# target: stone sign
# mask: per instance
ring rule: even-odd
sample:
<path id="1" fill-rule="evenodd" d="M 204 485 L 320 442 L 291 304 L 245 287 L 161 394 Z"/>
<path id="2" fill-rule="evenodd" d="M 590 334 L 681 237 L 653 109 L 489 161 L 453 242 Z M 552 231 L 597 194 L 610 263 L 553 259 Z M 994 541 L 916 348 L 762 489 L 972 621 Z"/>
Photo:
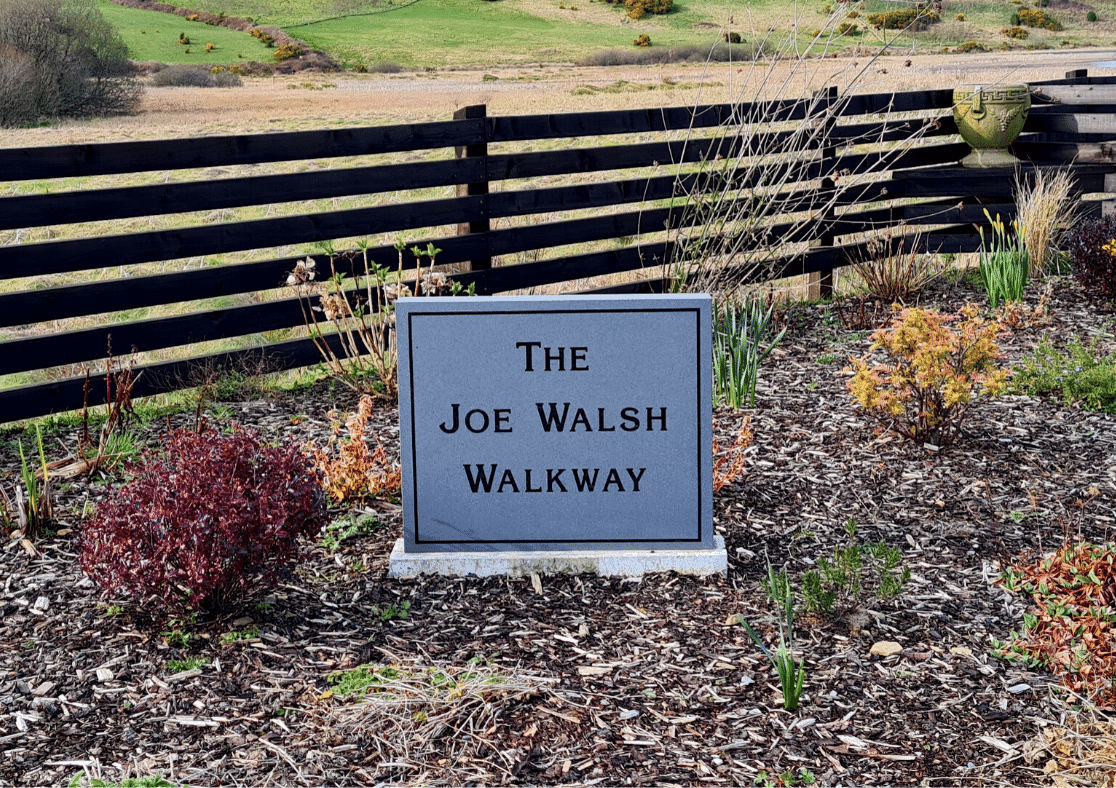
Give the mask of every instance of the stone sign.
<path id="1" fill-rule="evenodd" d="M 703 295 L 662 296 L 503 297 L 404 298 L 397 302 L 404 523 L 405 553 L 584 550 L 712 550 L 711 299 Z"/>

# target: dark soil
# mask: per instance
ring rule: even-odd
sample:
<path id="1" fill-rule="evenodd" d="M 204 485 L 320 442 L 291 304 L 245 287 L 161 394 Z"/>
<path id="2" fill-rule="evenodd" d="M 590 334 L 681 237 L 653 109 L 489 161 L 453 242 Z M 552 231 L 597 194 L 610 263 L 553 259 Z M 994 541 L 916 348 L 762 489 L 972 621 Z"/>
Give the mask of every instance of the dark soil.
<path id="1" fill-rule="evenodd" d="M 716 412 L 716 435 L 726 447 L 748 414 L 755 434 L 744 475 L 716 496 L 715 524 L 729 546 L 728 577 L 652 575 L 638 580 L 589 576 L 389 579 L 386 560 L 401 531 L 401 513 L 393 504 L 374 502 L 342 514 L 373 513 L 378 526 L 331 549 L 319 544 L 284 584 L 239 611 L 181 627 L 187 642 L 123 600 L 106 598 L 76 567 L 76 537 L 82 518 L 106 492 L 102 481 L 79 480 L 57 494 L 58 534 L 38 541 L 36 556 L 13 541 L 0 555 L 3 568 L 0 697 L 0 783 L 62 785 L 81 772 L 113 781 L 152 774 L 187 785 L 542 784 L 769 785 L 1041 784 L 1043 759 L 1024 761 L 1024 746 L 1081 700 L 1067 695 L 1054 678 L 990 656 L 994 644 L 1019 627 L 1027 603 L 994 584 L 1004 562 L 1054 548 L 1067 538 L 1108 541 L 1116 524 L 1116 430 L 1111 416 L 1013 394 L 974 407 L 958 445 L 926 448 L 881 430 L 856 409 L 846 391 L 845 359 L 868 350 L 867 329 L 846 329 L 831 306 L 795 306 L 785 314 L 788 334 L 761 372 L 758 408 L 744 413 Z M 794 646 L 806 665 L 805 698 L 796 713 L 783 710 L 776 673 L 736 621 L 741 614 L 773 643 L 773 609 L 760 585 L 768 560 L 797 576 L 848 540 L 849 520 L 864 541 L 884 541 L 901 549 L 912 576 L 898 600 L 879 600 L 868 590 L 837 616 L 798 618 Z M 326 382 L 297 393 L 260 394 L 207 406 L 213 425 L 235 421 L 302 440 L 326 435 L 330 407 L 353 408 L 353 397 Z M 1112 353 L 1113 318 L 1064 281 L 1049 296 L 1050 324 L 1015 329 L 1001 344 L 1011 364 L 1026 356 L 1043 334 L 1062 345 L 1072 336 L 1095 337 Z M 401 692 L 370 693 L 366 700 L 336 692 L 330 676 L 368 663 L 409 676 L 488 676 L 471 695 L 432 689 L 428 697 L 403 703 Z M 938 285 L 924 300 L 951 310 L 982 296 L 965 282 Z M 398 457 L 397 412 L 385 405 L 374 415 L 376 435 Z M 59 456 L 77 441 L 74 430 L 51 433 L 47 451 Z M 18 465 L 9 442 L 0 461 L 8 487 Z M 160 418 L 142 428 L 147 442 L 157 443 L 169 424 Z M 903 651 L 883 658 L 869 653 L 877 641 L 897 641 Z M 167 662 L 191 658 L 205 664 L 176 674 Z M 180 414 L 170 424 L 189 424 L 193 415 Z"/>

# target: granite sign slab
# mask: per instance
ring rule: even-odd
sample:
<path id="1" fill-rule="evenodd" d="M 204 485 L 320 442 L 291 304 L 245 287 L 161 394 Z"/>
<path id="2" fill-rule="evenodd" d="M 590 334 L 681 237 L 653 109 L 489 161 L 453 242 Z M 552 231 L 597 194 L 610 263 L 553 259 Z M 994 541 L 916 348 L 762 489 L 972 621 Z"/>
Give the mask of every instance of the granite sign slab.
<path id="1" fill-rule="evenodd" d="M 711 299 L 703 295 L 665 296 L 505 297 L 402 298 L 397 304 L 405 552 L 410 553 L 501 551 L 712 549 L 711 390 Z"/>

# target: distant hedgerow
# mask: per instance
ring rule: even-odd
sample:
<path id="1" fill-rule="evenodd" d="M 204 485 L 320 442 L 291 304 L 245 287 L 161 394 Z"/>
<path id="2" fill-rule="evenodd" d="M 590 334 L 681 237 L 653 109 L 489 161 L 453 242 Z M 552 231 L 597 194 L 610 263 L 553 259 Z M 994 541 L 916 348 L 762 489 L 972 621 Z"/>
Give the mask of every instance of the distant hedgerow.
<path id="1" fill-rule="evenodd" d="M 646 15 L 664 15 L 672 12 L 674 7 L 673 0 L 624 0 L 624 5 L 628 10 L 627 17 L 634 19 L 639 19 Z"/>
<path id="2" fill-rule="evenodd" d="M 157 87 L 237 87 L 243 84 L 238 74 L 222 67 L 215 67 L 208 69 L 200 66 L 174 65 L 163 69 L 153 74 L 150 79 L 150 85 Z"/>
<path id="3" fill-rule="evenodd" d="M 274 46 L 275 40 L 272 36 L 266 33 L 261 28 L 255 27 L 248 31 L 251 36 L 257 39 L 269 47 Z"/>
<path id="4" fill-rule="evenodd" d="M 81 570 L 110 593 L 123 594 L 168 616 L 196 609 L 223 610 L 253 591 L 274 583 L 288 565 L 300 555 L 299 539 L 312 539 L 327 522 L 325 498 L 318 475 L 297 446 L 289 442 L 271 446 L 249 429 L 236 428 L 230 433 L 176 431 L 170 435 L 163 451 L 146 457 L 132 469 L 133 478 L 121 487 L 111 489 L 83 530 L 80 542 Z"/>

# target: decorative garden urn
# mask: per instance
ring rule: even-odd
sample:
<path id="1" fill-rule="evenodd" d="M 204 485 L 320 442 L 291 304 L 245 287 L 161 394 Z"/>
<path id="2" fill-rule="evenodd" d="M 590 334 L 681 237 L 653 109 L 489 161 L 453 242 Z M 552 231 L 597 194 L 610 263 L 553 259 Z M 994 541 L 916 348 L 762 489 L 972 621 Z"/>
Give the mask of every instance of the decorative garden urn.
<path id="1" fill-rule="evenodd" d="M 954 116 L 961 136 L 973 149 L 970 155 L 964 158 L 961 163 L 964 167 L 979 168 L 1014 166 L 1017 160 L 1006 149 L 1014 142 L 1022 130 L 1030 107 L 1030 94 L 1027 85 L 1004 85 L 990 86 L 970 85 L 955 88 L 953 95 Z"/>

